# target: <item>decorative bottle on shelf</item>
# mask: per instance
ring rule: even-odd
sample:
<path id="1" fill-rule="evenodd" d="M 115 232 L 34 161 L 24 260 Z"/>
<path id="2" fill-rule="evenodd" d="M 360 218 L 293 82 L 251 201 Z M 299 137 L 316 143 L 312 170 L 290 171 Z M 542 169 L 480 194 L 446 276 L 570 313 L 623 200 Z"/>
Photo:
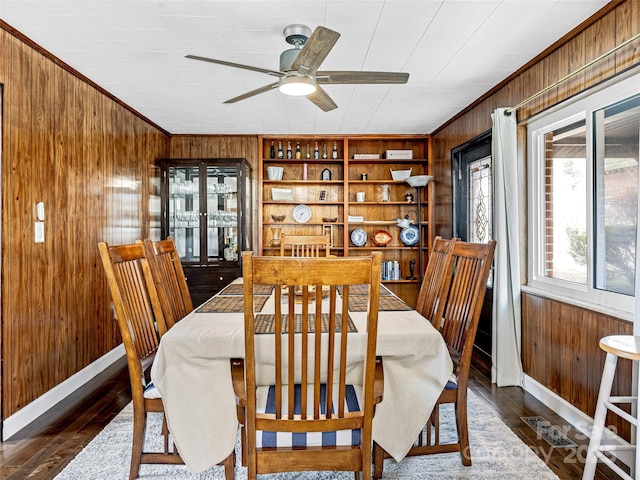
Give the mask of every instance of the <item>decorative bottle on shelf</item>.
<path id="1" fill-rule="evenodd" d="M 338 156 L 337 142 L 334 141 L 332 153 L 332 158 L 337 160 Z"/>
<path id="2" fill-rule="evenodd" d="M 381 202 L 389 202 L 390 200 L 390 185 L 388 184 L 381 184 L 380 187 L 381 195 L 381 199 L 380 197 Z"/>
<path id="3" fill-rule="evenodd" d="M 326 143 L 323 145 L 322 156 L 323 159 L 327 159 L 328 158 L 327 147 Z"/>
<path id="4" fill-rule="evenodd" d="M 270 158 L 273 159 L 275 158 L 275 152 L 274 141 L 271 142 L 270 151 Z"/>
<path id="5" fill-rule="evenodd" d="M 282 146 L 282 141 L 279 141 L 278 144 L 278 153 L 277 157 L 278 159 L 282 159 L 284 158 Z"/>
<path id="6" fill-rule="evenodd" d="M 310 159 L 311 158 L 310 151 L 310 145 L 311 144 L 307 143 L 306 148 L 306 159 Z"/>
<path id="7" fill-rule="evenodd" d="M 292 150 L 291 143 L 289 140 L 287 147 L 287 154 L 286 158 L 288 159 L 292 159 Z"/>
<path id="8" fill-rule="evenodd" d="M 225 242 L 224 253 L 224 259 L 227 261 L 237 261 L 237 244 L 234 238 L 230 237 L 227 237 Z"/>
<path id="9" fill-rule="evenodd" d="M 319 159 L 319 152 L 318 143 L 316 140 L 314 150 L 314 159 Z"/>
<path id="10" fill-rule="evenodd" d="M 300 146 L 300 142 L 297 142 L 296 147 L 295 154 L 295 158 L 297 159 L 301 159 L 301 153 Z"/>

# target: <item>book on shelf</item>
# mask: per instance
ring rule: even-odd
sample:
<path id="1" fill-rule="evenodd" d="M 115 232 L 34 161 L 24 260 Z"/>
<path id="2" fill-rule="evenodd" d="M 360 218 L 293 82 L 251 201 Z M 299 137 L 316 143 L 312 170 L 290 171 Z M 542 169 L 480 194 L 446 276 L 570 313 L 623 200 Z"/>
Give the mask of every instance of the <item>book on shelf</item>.
<path id="1" fill-rule="evenodd" d="M 364 217 L 362 216 L 356 216 L 348 215 L 348 222 L 353 223 L 360 223 L 364 222 Z"/>
<path id="2" fill-rule="evenodd" d="M 380 154 L 354 154 L 352 159 L 359 160 L 378 159 L 380 159 Z"/>
<path id="3" fill-rule="evenodd" d="M 413 159 L 413 151 L 411 150 L 386 150 L 383 156 L 387 159 Z"/>

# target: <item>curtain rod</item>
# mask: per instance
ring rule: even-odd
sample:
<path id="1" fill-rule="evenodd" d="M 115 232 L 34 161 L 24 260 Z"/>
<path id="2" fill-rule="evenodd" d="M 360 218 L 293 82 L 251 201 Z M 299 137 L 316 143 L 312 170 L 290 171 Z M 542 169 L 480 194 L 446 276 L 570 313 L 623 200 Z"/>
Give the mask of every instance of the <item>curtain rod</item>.
<path id="1" fill-rule="evenodd" d="M 589 62 L 575 71 L 570 73 L 564 77 L 560 79 L 536 93 L 527 98 L 516 105 L 505 110 L 503 115 L 509 116 L 519 108 L 531 101 L 547 92 L 561 83 L 578 74 L 599 61 L 640 38 L 640 32 L 624 42 Z"/>

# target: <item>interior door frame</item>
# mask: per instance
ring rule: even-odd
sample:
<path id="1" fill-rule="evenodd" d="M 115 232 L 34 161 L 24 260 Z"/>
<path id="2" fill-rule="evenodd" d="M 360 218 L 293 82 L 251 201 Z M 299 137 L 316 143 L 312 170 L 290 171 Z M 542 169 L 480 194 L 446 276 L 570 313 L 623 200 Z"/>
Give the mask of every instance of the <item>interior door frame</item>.
<path id="1" fill-rule="evenodd" d="M 491 146 L 492 132 L 489 130 L 476 137 L 456 147 L 451 150 L 451 166 L 453 198 L 452 207 L 452 226 L 453 236 L 461 238 L 466 241 L 467 239 L 466 235 L 461 235 L 461 232 L 466 232 L 466 222 L 467 220 L 466 209 L 462 203 L 454 201 L 466 195 L 466 185 L 463 189 L 461 180 L 466 179 L 468 172 L 461 170 L 462 155 L 471 150 L 476 150 L 480 152 L 474 160 L 478 160 L 487 156 L 485 147 L 488 147 L 488 155 L 491 155 Z"/>
<path id="2" fill-rule="evenodd" d="M 4 414 L 2 398 L 3 398 L 3 383 L 4 359 L 3 340 L 4 324 L 2 314 L 2 307 L 4 298 L 2 288 L 3 270 L 2 268 L 4 259 L 2 245 L 2 227 L 4 219 L 4 209 L 0 216 L 0 442 L 4 437 L 3 429 L 4 425 Z M 0 82 L 0 179 L 0 200 L 3 203 L 3 145 L 3 121 L 4 117 L 3 113 L 4 84 Z"/>
<path id="3" fill-rule="evenodd" d="M 468 241 L 468 191 L 469 165 L 484 158 L 491 157 L 492 153 L 491 149 L 492 131 L 489 130 L 451 150 L 452 199 L 452 225 L 453 237 L 458 237 L 464 241 Z M 494 338 L 492 313 L 493 293 L 492 287 L 488 286 L 483 303 L 474 350 L 475 363 L 481 370 L 490 375 L 492 364 L 492 350 Z"/>

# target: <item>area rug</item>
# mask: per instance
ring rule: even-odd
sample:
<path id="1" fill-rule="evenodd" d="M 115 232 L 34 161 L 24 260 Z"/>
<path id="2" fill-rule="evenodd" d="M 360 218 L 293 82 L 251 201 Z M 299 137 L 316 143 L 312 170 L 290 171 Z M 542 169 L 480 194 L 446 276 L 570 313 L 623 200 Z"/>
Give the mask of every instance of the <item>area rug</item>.
<path id="1" fill-rule="evenodd" d="M 505 425 L 484 402 L 469 391 L 468 413 L 473 466 L 463 467 L 458 453 L 415 457 L 408 457 L 398 463 L 392 460 L 385 460 L 383 479 L 439 479 L 510 480 L 516 478 L 520 480 L 558 480 L 557 476 L 546 466 L 544 462 Z M 126 480 L 128 476 L 132 427 L 132 406 L 130 404 L 88 444 L 54 480 L 76 480 L 80 479 L 103 480 Z M 139 479 L 158 480 L 191 479 L 196 480 L 224 480 L 224 471 L 222 467 L 214 467 L 197 475 L 191 474 L 185 466 L 168 466 L 142 465 Z M 295 479 L 312 480 L 353 480 L 353 473 L 344 472 L 309 472 L 259 476 L 260 480 L 291 480 Z M 149 420 L 149 433 L 155 440 L 160 438 L 161 417 L 156 415 Z M 441 409 L 444 424 L 450 425 L 454 413 L 446 407 Z M 246 480 L 246 468 L 236 466 L 235 479 Z M 441 431 L 442 438 L 453 435 L 453 430 Z M 240 454 L 237 446 L 236 455 Z"/>

